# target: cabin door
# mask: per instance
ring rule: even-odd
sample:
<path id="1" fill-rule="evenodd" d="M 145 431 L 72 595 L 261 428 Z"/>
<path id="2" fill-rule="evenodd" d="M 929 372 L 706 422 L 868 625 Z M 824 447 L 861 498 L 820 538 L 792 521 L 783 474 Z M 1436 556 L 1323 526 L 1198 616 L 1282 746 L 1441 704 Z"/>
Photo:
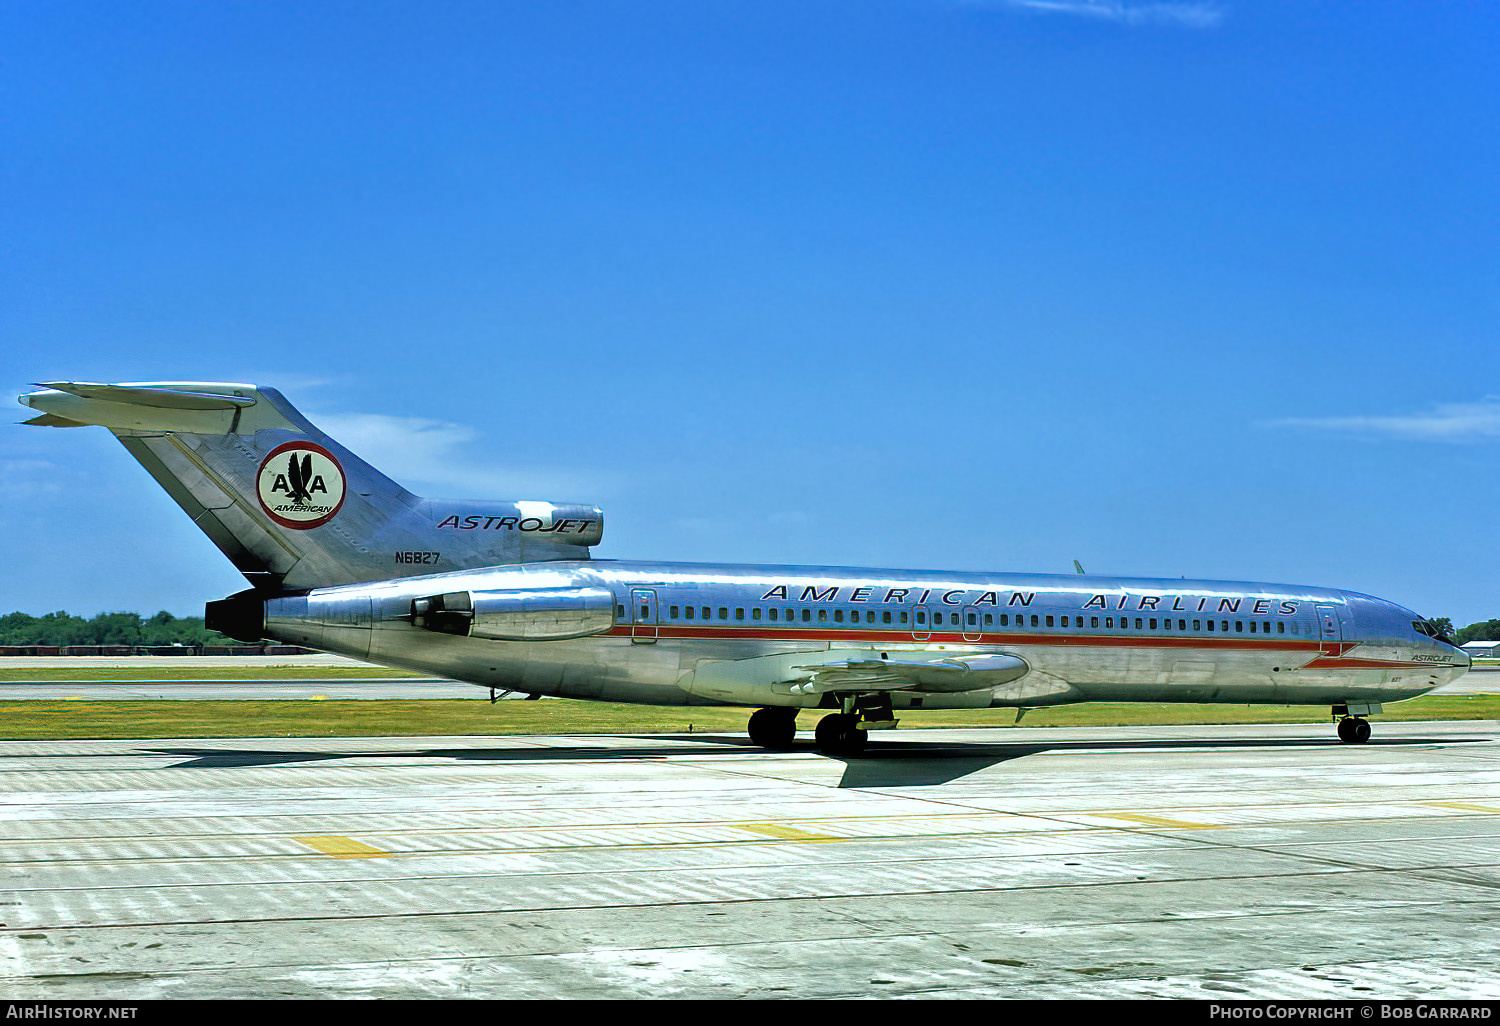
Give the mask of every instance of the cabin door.
<path id="1" fill-rule="evenodd" d="M 932 611 L 926 605 L 918 605 L 913 612 L 913 641 L 926 641 L 931 637 L 932 629 Z"/>
<path id="2" fill-rule="evenodd" d="M 1336 656 L 1342 653 L 1341 627 L 1336 607 L 1331 606 L 1316 606 L 1320 646 L 1320 654 L 1327 656 Z"/>
<path id="3" fill-rule="evenodd" d="M 631 589 L 631 604 L 630 613 L 632 642 L 643 644 L 655 643 L 658 637 L 659 626 L 659 610 L 654 589 Z"/>

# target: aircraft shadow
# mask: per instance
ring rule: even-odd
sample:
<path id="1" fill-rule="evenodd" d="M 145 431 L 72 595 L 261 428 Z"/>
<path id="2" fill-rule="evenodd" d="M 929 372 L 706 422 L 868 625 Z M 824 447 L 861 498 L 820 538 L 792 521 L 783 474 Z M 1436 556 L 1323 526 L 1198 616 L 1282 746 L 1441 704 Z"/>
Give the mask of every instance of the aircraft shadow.
<path id="1" fill-rule="evenodd" d="M 1360 750 L 1333 739 L 1245 738 L 1217 740 L 1206 739 L 1070 740 L 1007 743 L 930 741 L 905 739 L 874 742 L 859 756 L 826 757 L 845 765 L 839 788 L 937 786 L 999 764 L 1040 754 L 1214 750 L 1252 750 L 1321 749 Z M 706 734 L 618 735 L 639 744 L 609 747 L 557 745 L 540 748 L 480 747 L 398 749 L 336 752 L 275 749 L 153 748 L 136 750 L 185 758 L 170 768 L 225 768 L 271 766 L 368 758 L 441 758 L 497 763 L 531 763 L 632 760 L 665 760 L 674 756 L 738 759 L 748 753 L 765 751 L 745 738 Z M 1373 738 L 1363 749 L 1483 742 L 1491 737 L 1445 737 Z M 792 754 L 821 754 L 814 743 L 801 741 L 785 751 Z"/>

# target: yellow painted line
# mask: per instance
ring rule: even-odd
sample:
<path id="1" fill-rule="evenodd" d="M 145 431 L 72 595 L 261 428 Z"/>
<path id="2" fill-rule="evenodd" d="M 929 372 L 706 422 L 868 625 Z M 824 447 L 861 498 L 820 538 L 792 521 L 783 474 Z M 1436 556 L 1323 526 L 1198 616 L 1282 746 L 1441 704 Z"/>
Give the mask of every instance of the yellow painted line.
<path id="1" fill-rule="evenodd" d="M 1424 802 L 1423 805 L 1467 811 L 1495 814 L 1500 814 L 1500 808 L 1491 807 L 1459 802 Z"/>
<path id="2" fill-rule="evenodd" d="M 357 858 L 388 857 L 391 853 L 354 840 L 350 838 L 338 836 L 324 836 L 322 837 L 298 837 L 293 839 L 318 851 L 335 858 Z"/>
<path id="3" fill-rule="evenodd" d="M 839 838 L 828 835 L 813 833 L 784 825 L 769 823 L 760 824 L 736 824 L 740 828 L 755 833 L 786 840 L 815 840 L 822 841 L 845 840 L 857 840 L 861 838 Z"/>
<path id="4" fill-rule="evenodd" d="M 1149 826 L 1179 829 L 1220 829 L 1225 827 L 1221 825 L 1199 823 L 1146 814 L 1108 813 L 1095 813 L 1104 817 L 1138 823 Z"/>

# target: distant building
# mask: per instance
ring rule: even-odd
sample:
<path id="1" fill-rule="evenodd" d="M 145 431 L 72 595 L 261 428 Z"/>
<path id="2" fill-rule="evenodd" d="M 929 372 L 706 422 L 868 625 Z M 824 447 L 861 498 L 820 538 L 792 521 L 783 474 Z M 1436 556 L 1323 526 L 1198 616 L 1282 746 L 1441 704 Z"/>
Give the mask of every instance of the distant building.
<path id="1" fill-rule="evenodd" d="M 1462 650 L 1468 653 L 1472 657 L 1493 657 L 1500 656 L 1500 641 L 1473 641 L 1461 646 Z"/>

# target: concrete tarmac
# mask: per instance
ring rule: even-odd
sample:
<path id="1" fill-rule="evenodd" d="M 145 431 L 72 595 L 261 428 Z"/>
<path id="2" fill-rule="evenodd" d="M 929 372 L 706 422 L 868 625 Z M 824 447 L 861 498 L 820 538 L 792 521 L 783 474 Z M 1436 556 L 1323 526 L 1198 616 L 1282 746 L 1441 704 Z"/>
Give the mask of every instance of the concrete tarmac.
<path id="1" fill-rule="evenodd" d="M 827 759 L 804 740 L 790 753 L 765 753 L 740 735 L 0 742 L 0 993 L 13 1000 L 189 998 L 872 997 L 1500 998 L 1500 725 L 1491 722 L 1377 723 L 1369 745 L 1339 745 L 1328 725 L 940 730 L 882 735 L 865 758 Z"/>
<path id="2" fill-rule="evenodd" d="M 152 699 L 183 700 L 434 699 L 488 699 L 488 688 L 438 677 L 301 679 L 270 676 L 280 667 L 266 667 L 267 677 L 233 680 L 216 676 L 215 667 L 204 667 L 198 679 L 152 679 L 151 668 L 140 668 L 140 674 L 128 680 L 97 681 L 81 680 L 32 680 L 0 681 L 0 700 L 139 700 Z M 1437 694 L 1500 694 L 1500 671 L 1473 671 L 1432 693 Z M 505 693 L 503 698 L 522 699 L 522 693 Z M 117 661 L 106 665 L 117 669 L 121 664 Z M 367 665 L 348 661 L 352 668 Z"/>

